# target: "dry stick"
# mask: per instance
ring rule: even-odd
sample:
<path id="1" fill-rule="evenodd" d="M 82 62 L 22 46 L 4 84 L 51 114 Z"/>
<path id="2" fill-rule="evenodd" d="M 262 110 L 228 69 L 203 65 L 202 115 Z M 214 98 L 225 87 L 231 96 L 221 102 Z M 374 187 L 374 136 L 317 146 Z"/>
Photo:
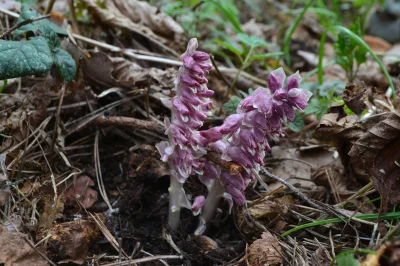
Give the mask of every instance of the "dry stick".
<path id="1" fill-rule="evenodd" d="M 56 266 L 57 265 L 48 258 L 33 245 L 25 236 L 24 238 L 23 238 L 26 243 L 37 253 L 44 259 L 49 263 L 52 265 Z"/>
<path id="2" fill-rule="evenodd" d="M 56 113 L 55 120 L 54 130 L 51 143 L 52 151 L 53 153 L 55 150 L 55 146 L 56 140 L 58 133 L 58 129 L 60 122 L 60 114 L 63 101 L 65 93 L 66 84 L 64 81 L 62 86 L 60 98 Z"/>
<path id="3" fill-rule="evenodd" d="M 5 37 L 15 30 L 23 26 L 34 22 L 40 20 L 48 18 L 52 15 L 49 14 L 47 15 L 42 16 L 35 18 L 31 18 L 18 23 L 9 29 L 1 35 L 0 34 L 0 39 L 4 39 L 4 37 Z"/>
<path id="4" fill-rule="evenodd" d="M 170 59 L 161 57 L 144 55 L 140 55 L 136 53 L 131 49 L 124 49 L 101 42 L 73 33 L 72 36 L 75 38 L 94 45 L 107 49 L 113 52 L 119 52 L 138 60 L 141 60 L 155 62 L 168 64 L 170 65 L 181 66 L 182 62 L 180 61 Z M 246 72 L 242 71 L 241 70 L 240 75 L 259 84 L 264 86 L 268 86 L 267 82 L 252 75 Z M 219 71 L 223 73 L 231 73 L 235 74 L 239 72 L 239 70 L 234 68 L 223 67 L 219 67 Z M 0 7 L 0 12 L 1 12 L 14 17 L 19 17 L 19 14 L 5 9 Z"/>
<path id="5" fill-rule="evenodd" d="M 175 255 L 156 255 L 158 256 L 153 256 L 142 258 L 137 259 L 133 260 L 124 261 L 120 264 L 118 264 L 118 262 L 101 265 L 102 266 L 113 266 L 122 265 L 120 266 L 130 265 L 130 263 L 139 263 L 151 261 L 155 260 L 170 259 L 183 259 L 183 256 Z"/>
<path id="6" fill-rule="evenodd" d="M 318 205 L 313 202 L 308 198 L 302 194 L 299 190 L 289 183 L 279 177 L 276 176 L 272 174 L 263 167 L 262 166 L 260 172 L 270 178 L 274 179 L 274 180 L 279 182 L 284 185 L 288 188 L 299 198 L 305 202 L 312 207 L 321 210 L 325 210 L 320 206 Z"/>
<path id="7" fill-rule="evenodd" d="M 50 0 L 45 11 L 45 14 L 50 14 L 54 5 L 55 1 L 56 0 Z"/>
<path id="8" fill-rule="evenodd" d="M 165 127 L 154 121 L 143 120 L 130 117 L 114 116 L 109 116 L 107 117 L 103 116 L 99 116 L 94 122 L 98 125 L 104 126 L 108 126 L 112 125 L 117 126 L 122 126 L 131 127 L 135 129 L 143 129 L 147 130 L 161 134 L 164 134 L 165 130 Z"/>

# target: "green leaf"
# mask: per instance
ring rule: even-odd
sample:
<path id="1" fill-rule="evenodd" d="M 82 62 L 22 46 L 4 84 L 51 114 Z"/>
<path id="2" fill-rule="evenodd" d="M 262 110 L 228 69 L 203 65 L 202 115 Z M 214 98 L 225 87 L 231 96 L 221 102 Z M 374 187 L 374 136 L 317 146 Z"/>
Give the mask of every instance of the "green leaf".
<path id="1" fill-rule="evenodd" d="M 239 16 L 237 16 L 238 11 L 235 6 L 231 3 L 227 1 L 223 1 L 209 0 L 209 2 L 215 5 L 215 6 L 222 14 L 228 21 L 230 21 L 236 32 L 243 32 L 242 28 L 241 30 L 241 25 L 239 20 Z"/>
<path id="2" fill-rule="evenodd" d="M 336 261 L 338 266 L 359 266 L 361 265 L 359 261 L 358 260 L 354 258 L 353 254 L 347 253 L 342 253 L 338 255 Z"/>
<path id="3" fill-rule="evenodd" d="M 355 51 L 354 56 L 356 60 L 358 65 L 360 65 L 366 62 L 367 60 L 367 50 L 363 49 L 365 48 L 360 47 Z"/>
<path id="4" fill-rule="evenodd" d="M 254 36 L 250 36 L 244 33 L 238 33 L 237 36 L 238 39 L 243 43 L 250 47 L 256 48 L 257 47 L 265 47 L 269 44 L 263 40 L 259 38 Z"/>
<path id="5" fill-rule="evenodd" d="M 228 115 L 236 113 L 237 106 L 238 106 L 242 99 L 236 96 L 233 96 L 230 101 L 229 101 L 223 105 L 223 108 Z"/>
<path id="6" fill-rule="evenodd" d="M 53 50 L 58 47 L 60 47 L 60 40 L 56 32 L 50 27 L 46 25 L 44 25 L 40 30 L 41 33 L 48 43 L 51 50 Z"/>
<path id="7" fill-rule="evenodd" d="M 54 60 L 55 64 L 59 70 L 62 78 L 69 82 L 72 81 L 75 75 L 76 69 L 75 61 L 74 60 L 68 52 L 59 48 L 55 48 L 57 49 L 54 49 Z"/>
<path id="8" fill-rule="evenodd" d="M 215 39 L 214 38 L 214 42 L 215 42 L 221 46 L 227 49 L 231 52 L 235 54 L 240 57 L 243 55 L 243 51 L 233 45 L 230 44 L 221 40 Z"/>
<path id="9" fill-rule="evenodd" d="M 301 116 L 297 113 L 296 112 L 294 121 L 290 122 L 287 123 L 287 126 L 294 132 L 300 132 L 304 127 L 305 126 L 304 121 Z"/>
<path id="10" fill-rule="evenodd" d="M 259 60 L 268 58 L 278 56 L 280 56 L 284 54 L 283 52 L 272 52 L 270 53 L 259 54 L 253 55 L 251 56 L 251 60 Z"/>
<path id="11" fill-rule="evenodd" d="M 48 72 L 53 63 L 53 61 L 50 49 L 46 41 L 43 37 L 33 37 L 28 40 L 12 41 L 0 40 L 0 80 L 17 77 L 36 74 L 40 74 Z"/>
<path id="12" fill-rule="evenodd" d="M 23 26 L 17 29 L 13 32 L 13 36 L 16 37 L 22 35 L 27 32 L 36 32 L 43 29 L 43 27 L 48 26 L 58 34 L 67 36 L 67 32 L 48 20 L 49 19 L 42 19 L 29 24 Z M 42 15 L 41 14 L 37 12 L 37 11 L 25 4 L 23 4 L 21 8 L 22 8 L 20 16 L 18 20 L 18 23 L 24 21 L 28 19 L 40 17 Z"/>

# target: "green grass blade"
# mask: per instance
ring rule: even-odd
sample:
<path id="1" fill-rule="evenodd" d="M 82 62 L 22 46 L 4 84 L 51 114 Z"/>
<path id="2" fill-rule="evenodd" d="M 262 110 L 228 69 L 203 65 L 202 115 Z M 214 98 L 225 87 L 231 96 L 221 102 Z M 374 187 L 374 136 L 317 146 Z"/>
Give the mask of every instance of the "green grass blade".
<path id="1" fill-rule="evenodd" d="M 290 52 L 289 44 L 290 44 L 291 37 L 304 16 L 309 7 L 313 4 L 314 0 L 310 0 L 307 4 L 303 9 L 301 13 L 299 13 L 299 14 L 291 25 L 286 32 L 284 40 L 283 48 L 282 49 L 285 55 L 285 60 L 287 65 L 290 65 L 291 63 Z"/>
<path id="2" fill-rule="evenodd" d="M 380 67 L 386 78 L 392 91 L 393 102 L 396 103 L 395 87 L 386 68 L 378 57 L 364 41 L 356 34 L 350 30 L 340 25 L 336 25 L 329 28 L 324 31 L 321 37 L 320 44 L 319 54 L 318 67 L 318 80 L 321 85 L 323 82 L 323 73 L 322 64 L 324 53 L 324 47 L 326 39 L 327 33 L 331 31 L 340 31 L 345 33 L 349 35 L 352 40 L 368 51 Z"/>
<path id="3" fill-rule="evenodd" d="M 346 222 L 350 219 L 345 218 L 341 219 L 342 218 L 331 218 L 333 219 L 328 219 L 305 224 L 297 226 L 287 231 L 282 234 L 282 237 L 286 236 L 296 231 L 303 229 L 317 226 L 322 225 L 330 224 L 331 223 Z M 400 218 L 400 212 L 393 212 L 389 213 L 383 214 L 380 216 L 381 220 L 390 220 Z M 355 218 L 362 220 L 370 221 L 377 220 L 379 214 L 365 214 L 363 215 L 355 216 Z"/>

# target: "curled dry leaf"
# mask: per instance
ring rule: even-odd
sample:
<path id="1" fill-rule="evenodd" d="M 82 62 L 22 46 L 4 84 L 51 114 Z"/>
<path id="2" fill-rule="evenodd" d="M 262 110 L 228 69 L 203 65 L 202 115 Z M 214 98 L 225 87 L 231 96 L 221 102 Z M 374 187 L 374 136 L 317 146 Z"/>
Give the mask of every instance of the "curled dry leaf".
<path id="1" fill-rule="evenodd" d="M 236 219 L 241 231 L 244 235 L 250 239 L 253 238 L 259 238 L 267 225 L 269 228 L 276 227 L 281 227 L 280 221 L 283 221 L 278 217 L 284 216 L 288 211 L 288 207 L 294 203 L 294 198 L 290 195 L 285 195 L 285 196 L 278 198 L 263 200 L 255 203 L 247 208 L 243 208 L 235 215 L 237 215 Z"/>
<path id="2" fill-rule="evenodd" d="M 347 185 L 349 185 L 353 182 L 358 182 L 365 185 L 370 181 L 369 176 L 370 176 L 365 167 L 360 165 L 357 158 L 348 156 L 354 142 L 361 138 L 367 130 L 386 117 L 386 114 L 376 115 L 360 121 L 356 115 L 346 115 L 343 109 L 343 106 L 332 106 L 327 113 L 321 119 L 319 126 L 317 127 L 316 134 L 326 137 L 330 137 L 339 154 L 341 162 L 345 170 L 347 177 Z"/>
<path id="3" fill-rule="evenodd" d="M 68 263 L 83 264 L 87 258 L 89 246 L 93 240 L 100 236 L 100 230 L 94 221 L 82 220 L 77 220 L 69 222 L 54 225 L 49 231 L 43 231 L 40 237 L 44 238 L 50 236 L 47 241 L 46 248 L 51 259 L 59 261 L 62 263 Z"/>
<path id="4" fill-rule="evenodd" d="M 150 68 L 144 68 L 135 63 L 120 57 L 109 57 L 105 54 L 100 52 L 98 53 L 93 53 L 90 58 L 86 57 L 81 58 L 83 72 L 89 85 L 103 89 L 107 89 L 113 87 L 118 87 L 127 89 L 131 89 L 135 86 L 142 87 L 150 87 L 150 95 L 156 98 L 167 97 L 173 87 L 173 82 L 176 76 L 177 70 L 173 68 L 168 68 L 164 70 L 152 67 Z"/>
<path id="5" fill-rule="evenodd" d="M 43 259 L 40 255 L 25 242 L 24 239 L 27 235 L 17 232 L 9 232 L 5 227 L 0 224 L 0 264 L 6 266 L 40 266 L 49 265 L 47 261 Z"/>
<path id="6" fill-rule="evenodd" d="M 400 181 L 397 179 L 400 174 L 400 117 L 398 113 L 391 113 L 388 117 L 384 119 L 371 128 L 358 139 L 353 145 L 349 153 L 352 158 L 362 164 L 372 177 L 373 179 L 374 185 L 381 195 L 384 205 L 388 202 L 394 204 L 400 203 L 400 196 L 398 192 L 400 191 Z"/>
<path id="7" fill-rule="evenodd" d="M 129 0 L 113 0 L 115 5 L 121 12 L 124 15 L 130 19 L 135 23 L 139 23 L 148 27 L 157 34 L 165 36 L 167 38 L 173 36 L 177 41 L 184 32 L 183 28 L 172 18 L 159 10 L 145 1 Z"/>
<path id="8" fill-rule="evenodd" d="M 342 96 L 343 100 L 350 110 L 352 110 L 355 114 L 360 115 L 367 107 L 366 102 L 368 101 L 368 97 L 371 92 L 371 90 L 365 87 L 358 86 L 353 84 L 350 84 L 346 86 Z"/>
<path id="9" fill-rule="evenodd" d="M 360 264 L 363 266 L 378 266 L 383 265 L 392 266 L 399 265 L 400 263 L 400 240 L 395 240 L 390 242 L 389 242 L 382 245 L 378 250 L 376 254 L 369 254 L 365 260 Z"/>
<path id="10" fill-rule="evenodd" d="M 100 1 L 90 0 L 82 0 L 87 6 L 89 11 L 96 15 L 101 21 L 103 23 L 109 26 L 122 28 L 140 35 L 156 44 L 161 48 L 175 55 L 177 53 L 167 47 L 174 47 L 174 42 L 155 34 L 152 29 L 145 25 L 136 23 L 133 21 L 122 12 L 113 0 L 103 0 L 101 4 L 97 3 Z"/>
<path id="11" fill-rule="evenodd" d="M 132 89 L 132 82 L 126 82 L 117 80 L 112 74 L 113 70 L 113 64 L 108 56 L 104 53 L 98 52 L 100 53 L 93 53 L 90 58 L 85 56 L 83 56 L 81 60 L 82 70 L 86 80 L 89 85 L 97 88 L 106 89 L 113 87 L 119 87 L 127 89 Z"/>
<path id="12" fill-rule="evenodd" d="M 269 232 L 267 231 L 262 233 L 261 238 L 255 241 L 250 245 L 249 250 L 249 264 L 253 266 L 262 266 L 266 265 L 270 266 L 277 265 L 282 265 L 282 249 L 277 240 L 275 236 L 274 236 Z"/>
<path id="13" fill-rule="evenodd" d="M 1 173 L 0 176 L 0 207 L 4 206 L 7 202 L 9 197 L 11 194 L 11 192 L 7 186 L 6 182 L 7 180 L 6 176 L 5 175 Z"/>
<path id="14" fill-rule="evenodd" d="M 177 72 L 176 68 L 168 68 L 163 70 L 153 67 L 148 68 L 144 68 L 139 65 L 124 58 L 118 57 L 109 57 L 113 65 L 112 75 L 118 80 L 126 82 L 130 82 L 137 86 L 149 86 L 151 94 L 158 93 L 169 94 L 173 87 L 173 83 L 175 79 Z M 163 97 L 167 97 L 164 94 Z"/>
<path id="15" fill-rule="evenodd" d="M 98 197 L 98 193 L 94 190 L 89 187 L 96 185 L 95 184 L 92 179 L 85 175 L 81 176 L 79 176 L 75 181 L 73 186 L 66 190 L 63 194 L 67 204 L 71 205 L 72 204 L 78 199 L 85 208 L 89 208 L 97 201 Z"/>

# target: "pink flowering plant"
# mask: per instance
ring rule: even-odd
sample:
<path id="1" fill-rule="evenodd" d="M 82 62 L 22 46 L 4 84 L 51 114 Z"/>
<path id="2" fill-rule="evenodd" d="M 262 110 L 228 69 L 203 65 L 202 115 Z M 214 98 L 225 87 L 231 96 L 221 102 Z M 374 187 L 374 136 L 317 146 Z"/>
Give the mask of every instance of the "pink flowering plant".
<path id="1" fill-rule="evenodd" d="M 176 95 L 171 101 L 164 99 L 162 103 L 171 108 L 171 121 L 165 119 L 166 130 L 169 140 L 157 144 L 156 146 L 161 155 L 161 160 L 169 163 L 171 179 L 169 190 L 170 201 L 168 222 L 171 228 L 178 229 L 179 223 L 180 211 L 181 207 L 186 207 L 191 208 L 182 185 L 191 174 L 202 174 L 200 158 L 206 153 L 204 146 L 205 140 L 199 133 L 197 129 L 202 126 L 204 121 L 210 113 L 212 103 L 209 97 L 213 95 L 213 91 L 207 88 L 207 80 L 205 75 L 211 68 L 211 64 L 207 53 L 196 51 L 197 45 L 197 39 L 191 39 L 188 44 L 186 52 L 181 56 L 182 66 L 180 67 L 178 76 L 175 81 L 175 89 Z M 197 199 L 194 203 L 195 214 L 199 212 L 201 200 Z"/>
<path id="2" fill-rule="evenodd" d="M 308 91 L 300 88 L 301 77 L 297 72 L 288 78 L 285 85 L 286 76 L 282 67 L 270 73 L 268 80 L 269 89 L 265 88 L 259 88 L 251 95 L 245 98 L 238 106 L 235 114 L 228 116 L 222 125 L 203 131 L 198 130 L 209 115 L 212 104 L 210 98 L 214 92 L 208 89 L 205 75 L 211 68 L 208 54 L 196 51 L 197 45 L 197 40 L 193 39 L 189 42 L 187 50 L 181 58 L 183 64 L 175 83 L 176 96 L 170 101 L 165 99 L 163 103 L 171 108 L 171 122 L 166 118 L 166 130 L 169 140 L 156 145 L 164 162 L 168 162 L 171 174 L 171 179 L 169 191 L 170 198 L 168 222 L 171 228 L 177 229 L 179 225 L 179 216 L 181 207 L 191 208 L 195 215 L 200 214 L 200 222 L 195 234 L 202 234 L 206 228 L 206 224 L 212 219 L 221 198 L 225 198 L 232 208 L 233 202 L 241 205 L 245 204 L 244 190 L 257 177 L 263 162 L 265 155 L 270 149 L 267 139 L 268 134 L 282 136 L 282 121 L 293 121 L 295 117 L 295 110 L 304 110 L 312 94 Z M 183 186 L 186 179 L 193 174 L 198 175 L 201 182 L 207 186 L 208 194 L 206 198 L 201 195 L 196 197 L 191 205 L 186 195 Z M 244 171 L 240 173 L 231 173 L 227 170 L 206 160 L 204 156 L 208 150 L 219 152 L 222 160 L 235 162 L 243 167 Z"/>

